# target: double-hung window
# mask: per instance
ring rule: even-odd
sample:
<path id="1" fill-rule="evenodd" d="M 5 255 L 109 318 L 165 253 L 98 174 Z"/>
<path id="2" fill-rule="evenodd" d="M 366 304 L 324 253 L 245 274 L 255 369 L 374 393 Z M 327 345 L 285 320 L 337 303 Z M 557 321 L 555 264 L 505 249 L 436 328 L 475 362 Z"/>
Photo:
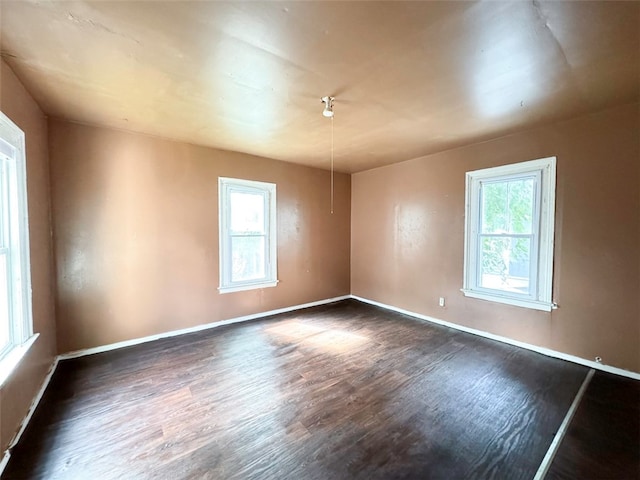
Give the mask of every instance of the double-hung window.
<path id="1" fill-rule="evenodd" d="M 26 185 L 26 175 L 24 134 L 13 122 L 0 112 L 0 367 L 0 379 L 3 381 L 22 355 L 26 343 L 33 335 L 31 299 L 28 226 Z"/>
<path id="2" fill-rule="evenodd" d="M 463 292 L 467 296 L 536 309 L 549 311 L 553 308 L 552 295 L 553 252 L 555 197 L 555 156 L 542 159 L 468 172 L 466 178 L 465 254 Z"/>
<path id="3" fill-rule="evenodd" d="M 219 291 L 222 293 L 276 286 L 277 282 L 276 235 L 276 184 L 220 177 L 219 182 L 220 268 L 220 284 Z"/>

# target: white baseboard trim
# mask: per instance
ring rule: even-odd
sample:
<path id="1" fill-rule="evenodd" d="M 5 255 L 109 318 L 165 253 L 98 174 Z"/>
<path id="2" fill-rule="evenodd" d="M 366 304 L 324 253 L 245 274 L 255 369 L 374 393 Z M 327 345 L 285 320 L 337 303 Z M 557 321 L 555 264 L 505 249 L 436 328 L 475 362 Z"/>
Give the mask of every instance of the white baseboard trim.
<path id="1" fill-rule="evenodd" d="M 3 456 L 2 460 L 0 462 L 0 477 L 1 477 L 8 463 L 11 456 L 11 451 L 19 441 L 27 427 L 49 384 L 58 364 L 59 358 L 55 357 L 51 366 L 41 385 L 41 386 L 37 394 L 34 398 L 23 420 L 17 433 L 15 434 Z"/>
<path id="2" fill-rule="evenodd" d="M 132 346 L 165 338 L 167 338 L 214 328 L 247 321 L 306 308 L 323 305 L 351 298 L 350 295 L 336 297 L 312 302 L 254 314 L 247 315 L 182 329 L 170 331 L 158 334 L 91 348 L 78 350 L 62 354 L 58 356 L 58 360 L 63 360 L 75 358 L 109 351 Z"/>
<path id="3" fill-rule="evenodd" d="M 366 303 L 399 313 L 411 316 L 421 320 L 452 328 L 461 331 L 494 340 L 511 345 L 523 348 L 551 357 L 579 364 L 594 369 L 638 380 L 640 380 L 640 373 L 638 373 L 589 360 L 583 358 L 516 340 L 460 325 L 386 304 L 354 295 L 350 298 Z"/>
<path id="4" fill-rule="evenodd" d="M 5 450 L 2 460 L 0 462 L 0 476 L 1 476 L 9 461 L 11 455 L 9 450 Z"/>

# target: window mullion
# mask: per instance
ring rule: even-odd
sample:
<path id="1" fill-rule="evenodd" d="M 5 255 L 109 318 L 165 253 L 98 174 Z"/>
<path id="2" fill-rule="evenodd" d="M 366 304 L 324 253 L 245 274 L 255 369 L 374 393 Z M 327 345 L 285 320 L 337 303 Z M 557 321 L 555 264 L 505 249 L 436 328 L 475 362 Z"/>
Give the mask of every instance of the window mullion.
<path id="1" fill-rule="evenodd" d="M 534 193 L 534 215 L 532 232 L 534 236 L 532 240 L 532 271 L 530 275 L 534 286 L 535 298 L 540 299 L 540 292 L 539 288 L 540 284 L 539 278 L 540 272 L 540 231 L 542 227 L 541 209 L 542 191 L 541 171 L 537 171 Z"/>
<path id="2" fill-rule="evenodd" d="M 498 233 L 479 233 L 480 238 L 481 237 L 487 237 L 510 238 L 533 238 L 535 235 L 535 233 L 525 234 L 520 234 Z"/>
<path id="3" fill-rule="evenodd" d="M 22 254 L 20 232 L 20 215 L 17 170 L 15 162 L 5 161 L 3 170 L 4 190 L 3 200 L 4 206 L 3 231 L 5 244 L 9 252 L 6 265 L 7 277 L 7 292 L 9 315 L 10 344 L 14 346 L 25 340 L 24 333 L 26 327 L 23 317 L 23 305 L 24 299 L 22 293 L 24 288 L 21 267 L 21 258 Z"/>

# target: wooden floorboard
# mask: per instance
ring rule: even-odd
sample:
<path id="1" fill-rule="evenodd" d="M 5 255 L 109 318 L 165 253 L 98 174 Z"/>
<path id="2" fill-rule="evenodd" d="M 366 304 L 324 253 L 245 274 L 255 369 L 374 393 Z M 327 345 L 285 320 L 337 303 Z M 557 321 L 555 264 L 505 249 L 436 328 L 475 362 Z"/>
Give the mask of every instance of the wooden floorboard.
<path id="1" fill-rule="evenodd" d="M 550 480 L 595 479 L 636 480 L 640 479 L 640 382 L 602 372 L 596 372 L 580 404 L 554 459 L 546 478 Z"/>
<path id="2" fill-rule="evenodd" d="M 530 479 L 534 475 L 588 370 L 584 367 L 370 306 L 350 300 L 61 362 L 20 443 L 14 449 L 3 479 L 408 479 Z"/>

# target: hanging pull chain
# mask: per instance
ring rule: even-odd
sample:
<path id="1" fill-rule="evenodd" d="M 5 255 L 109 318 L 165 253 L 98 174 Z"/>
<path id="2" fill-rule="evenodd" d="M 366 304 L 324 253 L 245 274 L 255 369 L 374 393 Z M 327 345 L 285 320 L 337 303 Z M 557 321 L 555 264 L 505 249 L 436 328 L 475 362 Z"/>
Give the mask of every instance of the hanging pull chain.
<path id="1" fill-rule="evenodd" d="M 334 212 L 334 125 L 333 121 L 335 120 L 331 116 L 331 174 L 331 214 L 335 213 Z"/>
<path id="2" fill-rule="evenodd" d="M 334 97 L 329 96 L 321 97 L 321 102 L 325 104 L 324 109 L 322 113 L 324 117 L 331 119 L 331 160 L 330 183 L 331 183 L 330 190 L 330 211 L 332 215 L 334 212 L 334 129 L 333 116 L 334 118 L 333 105 Z"/>

